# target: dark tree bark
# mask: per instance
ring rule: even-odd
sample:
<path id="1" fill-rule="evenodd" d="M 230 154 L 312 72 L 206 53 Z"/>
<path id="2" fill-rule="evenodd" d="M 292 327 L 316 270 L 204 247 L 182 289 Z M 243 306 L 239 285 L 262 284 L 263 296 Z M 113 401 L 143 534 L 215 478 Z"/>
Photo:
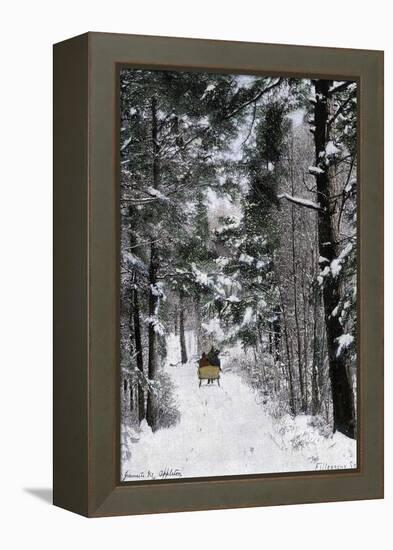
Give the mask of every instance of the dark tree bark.
<path id="1" fill-rule="evenodd" d="M 341 299 L 339 277 L 330 275 L 324 278 L 323 291 L 324 313 L 326 329 L 329 364 L 329 369 L 333 406 L 334 429 L 352 438 L 356 438 L 356 423 L 353 393 L 347 371 L 345 358 L 343 354 L 338 354 L 338 346 L 337 339 L 343 332 L 337 315 L 333 317 L 332 312 Z M 331 111 L 329 89 L 333 81 L 323 80 L 314 81 L 316 101 L 315 106 L 315 130 L 314 135 L 316 158 L 317 173 L 314 174 L 316 178 L 318 200 L 320 207 L 318 214 L 318 228 L 319 250 L 320 256 L 326 258 L 329 264 L 338 257 L 338 249 L 331 206 L 332 184 L 329 166 L 325 164 L 325 156 L 326 146 L 329 140 L 329 129 L 328 122 Z"/>
<path id="2" fill-rule="evenodd" d="M 156 291 L 157 277 L 159 266 L 159 257 L 154 234 L 151 239 L 150 250 L 149 281 L 149 300 L 148 307 L 149 313 L 148 336 L 149 345 L 148 348 L 148 376 L 150 381 L 155 381 L 157 373 L 157 334 L 155 328 L 155 320 L 158 314 L 159 298 Z M 157 100 L 153 96 L 151 104 L 152 126 L 153 171 L 153 182 L 156 189 L 159 187 L 160 173 L 157 111 Z M 146 420 L 154 432 L 157 428 L 157 406 L 156 397 L 152 391 L 149 391 L 147 397 Z"/>
<path id="3" fill-rule="evenodd" d="M 134 344 L 131 348 L 136 356 L 136 364 L 139 371 L 144 375 L 144 367 L 142 343 L 140 313 L 136 271 L 135 270 L 131 278 L 130 299 L 130 310 L 129 321 L 130 335 L 133 335 Z M 138 408 L 138 418 L 140 423 L 145 417 L 145 401 L 143 388 L 139 380 L 136 387 Z M 129 234 L 129 239 L 131 250 L 137 248 L 136 239 L 130 227 Z M 132 220 L 133 213 L 133 209 L 131 206 L 129 210 L 130 217 Z"/>
<path id="4" fill-rule="evenodd" d="M 130 384 L 130 390 L 129 394 L 130 404 L 130 410 L 133 411 L 135 407 L 134 394 L 134 388 L 133 384 Z"/>
<path id="5" fill-rule="evenodd" d="M 195 316 L 197 328 L 196 327 L 197 333 L 197 350 L 198 356 L 200 356 L 202 352 L 202 324 L 200 298 L 198 295 L 195 300 Z"/>
<path id="6" fill-rule="evenodd" d="M 279 290 L 281 305 L 281 309 L 283 320 L 285 347 L 287 359 L 287 371 L 289 394 L 289 405 L 291 414 L 294 415 L 296 414 L 296 409 L 295 402 L 293 381 L 292 368 L 292 363 L 290 349 L 288 329 L 287 323 L 286 312 L 281 289 L 280 284 L 277 285 Z"/>
<path id="7" fill-rule="evenodd" d="M 182 289 L 180 289 L 179 296 L 179 328 L 180 340 L 181 360 L 182 364 L 186 364 L 188 361 L 186 345 L 185 337 L 184 316 L 184 293 Z"/>
<path id="8" fill-rule="evenodd" d="M 157 282 L 158 259 L 158 255 L 155 244 L 152 242 L 150 253 L 149 280 L 149 303 L 148 346 L 148 376 L 150 381 L 154 381 L 156 379 L 157 371 L 157 334 L 155 328 L 154 320 L 158 312 L 158 296 L 152 290 L 155 286 Z M 154 432 L 157 428 L 157 407 L 156 398 L 153 392 L 149 390 L 147 399 L 146 418 L 149 425 Z"/>
<path id="9" fill-rule="evenodd" d="M 275 360 L 276 362 L 280 360 L 280 352 L 281 330 L 281 323 L 280 314 L 279 310 L 274 312 L 275 317 L 273 322 L 272 324 L 274 340 L 274 350 Z"/>
<path id="10" fill-rule="evenodd" d="M 272 355 L 273 355 L 273 344 L 272 333 L 274 329 L 273 328 L 273 323 L 269 323 L 269 330 L 268 334 L 269 346 L 269 354 Z"/>
<path id="11" fill-rule="evenodd" d="M 294 314 L 296 330 L 297 352 L 298 370 L 301 403 L 301 411 L 306 413 L 307 405 L 305 397 L 304 381 L 304 377 L 302 363 L 302 354 L 301 339 L 299 318 L 298 305 L 298 292 L 297 277 L 298 279 L 297 271 L 296 258 L 295 235 L 295 219 L 294 206 L 292 203 L 291 208 L 292 250 L 292 276 L 293 284 L 294 306 Z M 294 184 L 292 167 L 293 165 L 293 155 L 292 153 L 291 170 L 291 186 L 292 195 L 294 195 Z"/>
<path id="12" fill-rule="evenodd" d="M 303 315 L 303 350 L 304 366 L 303 370 L 304 374 L 304 387 L 305 395 L 306 413 L 308 410 L 309 397 L 308 392 L 308 340 L 309 313 L 308 300 L 308 293 L 309 289 L 306 289 L 305 274 L 303 266 L 302 273 L 301 283 L 302 293 Z"/>
<path id="13" fill-rule="evenodd" d="M 176 337 L 178 334 L 178 309 L 175 305 L 174 310 L 174 333 Z"/>
<path id="14" fill-rule="evenodd" d="M 138 291 L 135 283 L 134 285 L 133 294 L 133 313 L 134 333 L 135 343 L 136 361 L 138 370 L 143 374 L 144 373 L 143 360 L 142 341 L 141 336 L 140 317 L 139 308 Z M 140 382 L 138 384 L 138 409 L 139 423 L 145 418 L 145 401 L 143 388 Z"/>
<path id="15" fill-rule="evenodd" d="M 318 310 L 319 294 L 318 290 L 315 285 L 313 293 L 313 357 L 312 361 L 311 384 L 311 412 L 314 416 L 318 414 L 320 410 L 320 400 L 318 378 L 319 351 L 318 326 Z"/>

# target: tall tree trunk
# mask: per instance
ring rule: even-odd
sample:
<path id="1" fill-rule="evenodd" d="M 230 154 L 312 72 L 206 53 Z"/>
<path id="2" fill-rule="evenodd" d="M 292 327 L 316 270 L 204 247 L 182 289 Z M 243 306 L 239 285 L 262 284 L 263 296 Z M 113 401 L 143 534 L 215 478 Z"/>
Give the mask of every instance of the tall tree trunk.
<path id="1" fill-rule="evenodd" d="M 134 334 L 135 342 L 136 362 L 138 370 L 143 374 L 144 373 L 143 360 L 142 341 L 141 337 L 140 316 L 139 307 L 138 292 L 135 280 L 133 291 L 133 312 Z M 145 418 L 145 401 L 143 388 L 140 382 L 138 382 L 138 409 L 139 423 Z"/>
<path id="2" fill-rule="evenodd" d="M 137 283 L 137 274 L 134 270 L 131 281 L 130 297 L 131 297 L 129 322 L 130 334 L 133 334 L 134 341 L 134 345 L 131 349 L 135 350 L 137 368 L 143 376 L 144 374 L 144 368 L 142 342 L 139 301 Z M 138 413 L 139 423 L 145 418 L 145 401 L 143 388 L 139 379 L 137 383 L 137 393 Z M 137 249 L 137 243 L 134 234 L 130 226 L 129 233 L 129 240 L 131 249 Z M 131 219 L 133 215 L 133 209 L 131 206 L 129 210 Z"/>
<path id="3" fill-rule="evenodd" d="M 157 276 L 159 265 L 159 257 L 154 235 L 152 235 L 150 250 L 149 281 L 149 313 L 148 336 L 149 345 L 148 348 L 148 376 L 150 381 L 155 381 L 157 373 L 157 336 L 155 324 L 158 319 L 158 315 L 159 297 L 156 292 Z M 151 104 L 152 126 L 153 171 L 153 183 L 156 190 L 159 186 L 160 172 L 158 135 L 157 112 L 157 100 L 153 96 Z M 149 425 L 154 432 L 157 428 L 157 404 L 155 394 L 149 390 L 147 399 L 146 418 Z"/>
<path id="4" fill-rule="evenodd" d="M 281 386 L 280 379 L 281 350 L 281 327 L 280 312 L 274 309 L 274 320 L 272 324 L 273 336 L 273 344 L 274 342 L 273 348 L 274 358 L 275 372 L 277 381 L 276 386 L 277 391 L 279 391 Z"/>
<path id="5" fill-rule="evenodd" d="M 268 335 L 269 345 L 269 354 L 272 355 L 273 355 L 273 344 L 272 333 L 274 329 L 273 328 L 273 322 L 269 323 Z"/>
<path id="6" fill-rule="evenodd" d="M 129 394 L 130 402 L 130 410 L 133 411 L 135 406 L 134 397 L 134 385 L 132 384 L 130 384 L 130 390 Z"/>
<path id="7" fill-rule="evenodd" d="M 281 288 L 278 282 L 278 287 L 280 296 L 281 306 L 281 310 L 283 318 L 284 333 L 285 347 L 287 359 L 287 370 L 289 393 L 289 405 L 292 416 L 296 414 L 296 410 L 294 392 L 292 370 L 292 365 L 290 349 L 289 344 L 289 338 L 287 322 L 285 306 L 284 303 Z"/>
<path id="8" fill-rule="evenodd" d="M 178 334 L 178 309 L 176 305 L 174 308 L 174 314 L 173 312 L 174 320 L 174 333 L 176 337 Z"/>
<path id="9" fill-rule="evenodd" d="M 186 345 L 185 337 L 184 316 L 184 294 L 183 289 L 180 289 L 179 296 L 179 326 L 180 340 L 181 360 L 182 364 L 186 364 L 188 361 Z"/>
<path id="10" fill-rule="evenodd" d="M 280 351 L 281 331 L 281 327 L 280 312 L 276 310 L 275 309 L 274 314 L 275 317 L 272 326 L 273 326 L 274 344 L 274 352 L 275 360 L 276 362 L 280 360 Z"/>
<path id="11" fill-rule="evenodd" d="M 201 311 L 200 298 L 198 295 L 195 300 L 195 316 L 197 328 L 197 352 L 198 356 L 200 356 L 202 351 L 202 324 Z"/>
<path id="12" fill-rule="evenodd" d="M 307 407 L 304 388 L 304 380 L 302 364 L 302 358 L 301 339 L 298 308 L 298 302 L 297 273 L 295 239 L 295 221 L 294 206 L 291 204 L 291 218 L 292 240 L 292 270 L 293 284 L 294 306 L 294 312 L 296 331 L 297 350 L 298 368 L 301 403 L 301 411 L 306 412 Z M 293 167 L 292 168 L 293 160 L 293 154 L 290 163 L 291 161 L 291 184 L 292 196 L 294 196 L 294 190 Z"/>
<path id="13" fill-rule="evenodd" d="M 319 413 L 320 407 L 319 391 L 318 376 L 319 355 L 320 351 L 319 349 L 318 328 L 318 290 L 315 286 L 313 293 L 313 357 L 312 362 L 311 385 L 311 411 L 312 415 L 316 415 Z"/>
<path id="14" fill-rule="evenodd" d="M 152 289 L 154 289 L 157 282 L 158 256 L 155 243 L 151 242 L 149 276 L 149 303 L 148 344 L 148 376 L 150 381 L 154 381 L 156 379 L 157 371 L 157 335 L 155 326 L 155 322 L 157 318 L 158 308 L 158 297 Z M 152 391 L 149 391 L 147 399 L 146 420 L 154 432 L 157 428 L 157 408 L 156 397 Z"/>
<path id="15" fill-rule="evenodd" d="M 342 333 L 342 329 L 337 315 L 333 317 L 332 312 L 341 299 L 339 277 L 330 275 L 324 277 L 323 290 L 324 314 L 326 327 L 329 367 L 333 407 L 334 430 L 337 430 L 352 438 L 356 437 L 356 423 L 353 392 L 347 371 L 345 358 L 343 354 L 338 354 L 338 344 L 337 340 Z M 338 249 L 333 216 L 331 209 L 331 197 L 332 185 L 329 166 L 325 163 L 326 151 L 326 146 L 329 140 L 329 131 L 328 122 L 331 110 L 330 105 L 331 99 L 328 91 L 333 81 L 323 80 L 315 80 L 314 84 L 315 88 L 315 130 L 314 135 L 317 172 L 315 173 L 317 188 L 318 200 L 320 207 L 318 214 L 318 227 L 319 249 L 320 256 L 327 259 L 330 264 L 338 255 Z"/>
<path id="16" fill-rule="evenodd" d="M 302 294 L 303 316 L 303 352 L 304 364 L 303 368 L 304 376 L 304 389 L 305 393 L 306 413 L 308 410 L 308 404 L 309 400 L 308 393 L 308 333 L 309 317 L 308 296 L 305 279 L 304 267 L 303 265 L 301 282 Z"/>

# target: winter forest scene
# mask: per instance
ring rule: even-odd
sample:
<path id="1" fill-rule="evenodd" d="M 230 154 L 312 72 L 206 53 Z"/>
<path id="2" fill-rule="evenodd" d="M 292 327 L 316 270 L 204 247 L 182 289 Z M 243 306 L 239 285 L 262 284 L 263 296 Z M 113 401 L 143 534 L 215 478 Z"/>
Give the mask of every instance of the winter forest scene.
<path id="1" fill-rule="evenodd" d="M 346 469 L 357 468 L 357 85 L 350 81 L 122 68 L 120 72 L 120 322 L 120 473 L 122 482 L 168 479 Z"/>

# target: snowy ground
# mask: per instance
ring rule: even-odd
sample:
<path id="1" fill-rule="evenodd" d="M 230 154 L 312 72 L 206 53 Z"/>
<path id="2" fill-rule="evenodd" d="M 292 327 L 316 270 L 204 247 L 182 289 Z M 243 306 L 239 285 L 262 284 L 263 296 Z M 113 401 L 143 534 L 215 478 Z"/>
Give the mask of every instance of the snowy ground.
<path id="1" fill-rule="evenodd" d="M 187 333 L 187 345 L 191 359 L 186 366 L 169 366 L 178 362 L 179 354 L 177 340 L 170 334 L 167 344 L 169 352 L 165 368 L 175 383 L 181 419 L 176 426 L 153 433 L 144 421 L 141 427 L 141 432 L 137 434 L 128 428 L 122 427 L 123 441 L 128 441 L 130 457 L 122 462 L 122 480 L 127 481 L 153 479 L 201 477 L 334 469 L 356 468 L 356 443 L 339 433 L 326 437 L 320 435 L 317 429 L 309 425 L 310 417 L 304 415 L 293 419 L 286 415 L 278 421 L 268 415 L 260 401 L 258 394 L 245 384 L 237 374 L 225 370 L 225 357 L 222 366 L 221 387 L 215 385 L 198 387 L 195 343 L 191 334 Z"/>

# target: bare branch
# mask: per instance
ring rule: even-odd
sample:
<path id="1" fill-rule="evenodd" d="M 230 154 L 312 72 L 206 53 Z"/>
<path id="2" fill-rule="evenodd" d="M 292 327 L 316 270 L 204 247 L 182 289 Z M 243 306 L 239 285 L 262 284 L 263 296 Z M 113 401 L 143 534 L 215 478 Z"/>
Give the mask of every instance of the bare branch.
<path id="1" fill-rule="evenodd" d="M 282 78 L 278 78 L 278 80 L 274 83 L 260 91 L 253 98 L 241 105 L 233 111 L 223 117 L 223 120 L 226 120 L 234 116 L 249 105 L 255 102 L 261 98 L 264 95 L 273 89 L 280 85 L 283 79 Z"/>
<path id="2" fill-rule="evenodd" d="M 244 146 L 250 137 L 253 129 L 256 117 L 256 113 L 257 103 L 255 100 L 254 105 L 253 114 L 249 130 L 246 137 L 245 138 L 242 143 L 242 146 Z"/>

